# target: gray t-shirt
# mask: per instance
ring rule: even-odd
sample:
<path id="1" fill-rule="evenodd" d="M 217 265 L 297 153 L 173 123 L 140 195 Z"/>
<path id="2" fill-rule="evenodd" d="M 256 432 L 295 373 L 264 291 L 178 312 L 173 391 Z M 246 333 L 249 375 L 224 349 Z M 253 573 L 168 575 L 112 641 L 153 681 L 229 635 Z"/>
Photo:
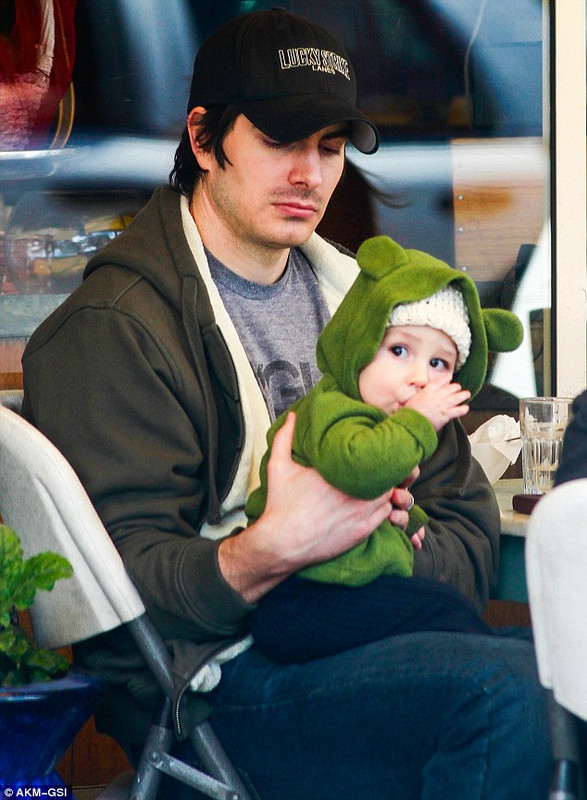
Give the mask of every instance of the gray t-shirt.
<path id="1" fill-rule="evenodd" d="M 238 334 L 263 393 L 272 422 L 297 399 L 307 393 L 322 376 L 316 365 L 315 350 L 317 338 L 330 316 L 315 275 L 307 259 L 299 249 L 293 248 L 290 253 L 284 273 L 276 283 L 268 285 L 258 284 L 245 279 L 226 268 L 211 253 L 207 252 L 211 274 Z"/>

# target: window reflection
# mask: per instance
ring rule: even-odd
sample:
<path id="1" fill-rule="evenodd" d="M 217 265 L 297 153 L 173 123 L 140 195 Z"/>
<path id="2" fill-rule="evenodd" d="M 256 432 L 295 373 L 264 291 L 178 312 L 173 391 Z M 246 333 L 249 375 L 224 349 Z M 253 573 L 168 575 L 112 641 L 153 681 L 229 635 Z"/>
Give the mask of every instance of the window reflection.
<path id="1" fill-rule="evenodd" d="M 506 3 L 472 0 L 282 0 L 280 5 L 316 20 L 344 42 L 357 72 L 360 106 L 379 124 L 383 143 L 376 156 L 362 156 L 349 147 L 347 172 L 319 231 L 354 249 L 368 236 L 386 232 L 405 246 L 427 250 L 470 274 L 476 282 L 484 303 L 518 309 L 528 333 L 523 351 L 499 358 L 479 403 L 493 412 L 517 409 L 517 395 L 549 391 L 549 362 L 542 343 L 550 306 L 548 242 L 543 233 L 548 161 L 542 137 L 542 5 L 540 0 L 510 0 Z M 97 249 L 118 228 L 72 225 L 72 235 L 62 236 L 63 222 L 39 220 L 19 233 L 15 215 L 26 194 L 69 192 L 80 196 L 103 191 L 148 192 L 167 179 L 177 138 L 182 126 L 194 52 L 209 31 L 236 14 L 275 5 L 254 0 L 211 3 L 200 0 L 156 0 L 134 17 L 129 0 L 94 0 L 77 5 L 75 20 L 76 51 L 72 71 L 75 105 L 68 105 L 72 126 L 68 140 L 52 140 L 58 151 L 0 153 L 0 228 L 9 235 L 0 253 L 0 339 L 26 339 L 23 320 L 29 319 L 31 331 L 46 308 L 27 318 L 33 299 L 55 291 L 69 291 L 81 277 L 81 269 L 72 270 L 67 286 L 56 277 L 60 265 L 81 263 L 82 256 Z M 47 279 L 24 285 L 15 278 L 14 253 L 32 230 L 25 252 Z M 9 42 L 19 3 L 3 3 L 2 41 Z M 18 318 L 18 333 L 1 320 Z"/>

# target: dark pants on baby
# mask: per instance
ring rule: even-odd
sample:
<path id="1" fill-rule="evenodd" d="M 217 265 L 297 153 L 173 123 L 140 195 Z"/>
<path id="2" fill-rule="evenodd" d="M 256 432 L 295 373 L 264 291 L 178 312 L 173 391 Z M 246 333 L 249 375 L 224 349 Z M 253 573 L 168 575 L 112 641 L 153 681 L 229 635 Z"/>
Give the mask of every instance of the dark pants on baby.
<path id="1" fill-rule="evenodd" d="M 420 577 L 383 576 L 359 588 L 313 581 L 295 575 L 288 578 L 264 597 L 250 617 L 250 629 L 257 646 L 268 658 L 283 663 L 299 663 L 335 654 L 394 635 L 423 631 L 435 631 L 492 634 L 492 630 L 479 614 L 471 602 L 452 586 Z"/>

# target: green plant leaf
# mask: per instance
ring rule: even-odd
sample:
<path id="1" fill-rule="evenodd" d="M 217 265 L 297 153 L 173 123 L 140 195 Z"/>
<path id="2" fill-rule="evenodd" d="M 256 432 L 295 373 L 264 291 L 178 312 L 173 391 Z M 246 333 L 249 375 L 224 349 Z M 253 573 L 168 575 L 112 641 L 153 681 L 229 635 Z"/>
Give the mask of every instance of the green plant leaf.
<path id="1" fill-rule="evenodd" d="M 20 664 L 21 661 L 31 649 L 31 643 L 26 634 L 20 627 L 13 626 L 2 633 L 2 644 L 0 647 L 0 651 L 16 665 Z"/>
<path id="2" fill-rule="evenodd" d="M 12 626 L 0 632 L 0 654 L 1 656 L 0 667 L 2 678 L 2 685 L 15 685 L 18 683 L 27 683 L 28 669 L 23 663 L 23 659 L 27 656 L 33 646 L 25 633 L 20 627 Z M 8 680 L 9 684 L 4 683 Z"/>
<path id="3" fill-rule="evenodd" d="M 0 581 L 4 583 L 9 581 L 15 573 L 20 571 L 23 560 L 22 550 L 19 539 L 13 529 L 5 525 L 0 525 Z"/>
<path id="4" fill-rule="evenodd" d="M 73 569 L 67 559 L 63 556 L 59 554 L 50 552 L 46 552 L 34 555 L 25 562 L 25 572 L 27 577 L 30 575 L 34 581 L 37 588 L 43 590 L 48 591 L 52 590 L 56 581 L 61 579 L 70 578 L 73 574 Z"/>
<path id="5" fill-rule="evenodd" d="M 46 552 L 34 555 L 25 561 L 20 576 L 18 583 L 14 588 L 12 602 L 19 611 L 29 608 L 33 603 L 37 589 L 52 591 L 57 580 L 71 577 L 73 570 L 67 559 L 56 553 Z"/>
<path id="6" fill-rule="evenodd" d="M 10 527 L 0 524 L 0 684 L 5 687 L 21 685 L 62 676 L 69 671 L 69 663 L 65 657 L 46 648 L 39 649 L 19 624 L 16 614 L 10 615 L 15 608 L 21 611 L 27 609 L 33 604 L 37 589 L 52 591 L 57 580 L 70 577 L 74 572 L 68 560 L 59 554 L 48 552 L 33 555 L 25 561 L 18 536 Z"/>
<path id="7" fill-rule="evenodd" d="M 0 653 L 9 654 L 14 644 L 17 637 L 16 630 L 13 626 L 9 626 L 0 631 Z"/>
<path id="8" fill-rule="evenodd" d="M 3 674 L 2 679 L 2 686 L 5 687 L 18 686 L 28 682 L 22 679 L 23 677 L 20 670 L 10 670 Z"/>
<path id="9" fill-rule="evenodd" d="M 11 609 L 12 607 L 7 600 L 0 600 L 0 628 L 4 628 L 8 627 L 11 623 Z"/>
<path id="10" fill-rule="evenodd" d="M 45 680 L 50 676 L 64 673 L 68 671 L 69 667 L 69 663 L 65 657 L 58 653 L 45 648 L 34 651 L 26 660 L 27 666 L 38 673 L 43 674 Z"/>
<path id="11" fill-rule="evenodd" d="M 23 567 L 23 555 L 19 540 L 13 529 L 5 525 L 0 525 L 0 625 L 7 626 L 10 622 L 10 612 L 13 605 L 12 597 L 15 585 L 19 581 Z"/>

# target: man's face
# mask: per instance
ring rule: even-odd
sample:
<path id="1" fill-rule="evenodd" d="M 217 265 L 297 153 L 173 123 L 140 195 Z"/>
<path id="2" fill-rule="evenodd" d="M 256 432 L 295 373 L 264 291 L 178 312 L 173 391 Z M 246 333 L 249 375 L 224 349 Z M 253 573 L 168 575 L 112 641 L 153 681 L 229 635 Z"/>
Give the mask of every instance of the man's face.
<path id="1" fill-rule="evenodd" d="M 303 140 L 288 144 L 277 143 L 262 133 L 244 116 L 240 114 L 224 141 L 224 151 L 229 162 L 222 169 L 211 153 L 200 153 L 197 158 L 206 172 L 202 183 L 196 186 L 199 213 L 211 214 L 241 246 L 247 249 L 268 248 L 281 250 L 304 243 L 314 231 L 321 219 L 343 171 L 345 146 L 347 139 L 345 124 L 336 124 L 323 129 Z"/>

